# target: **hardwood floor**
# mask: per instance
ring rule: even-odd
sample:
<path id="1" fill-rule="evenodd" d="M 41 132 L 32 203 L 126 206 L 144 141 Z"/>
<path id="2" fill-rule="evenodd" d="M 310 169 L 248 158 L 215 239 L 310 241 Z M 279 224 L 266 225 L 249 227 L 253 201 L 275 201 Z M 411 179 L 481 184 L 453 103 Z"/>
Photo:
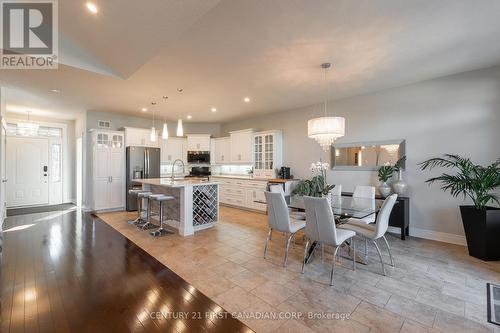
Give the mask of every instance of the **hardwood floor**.
<path id="1" fill-rule="evenodd" d="M 1 332 L 206 332 L 252 332 L 249 328 L 229 315 L 218 305 L 142 249 L 104 222 L 74 210 L 66 210 L 9 217 L 4 224 L 3 247 L 1 258 Z M 187 317 L 180 317 L 181 312 Z"/>
<path id="2" fill-rule="evenodd" d="M 244 314 L 270 314 L 278 319 L 243 317 L 238 318 L 256 332 L 361 332 L 426 332 L 439 333 L 500 332 L 500 327 L 486 322 L 486 282 L 500 283 L 500 262 L 485 262 L 468 256 L 466 247 L 411 237 L 402 242 L 397 235 L 387 235 L 395 257 L 396 268 L 386 265 L 387 276 L 382 276 L 377 253 L 370 246 L 368 265 L 357 265 L 356 273 L 351 270 L 350 261 L 341 260 L 346 267 L 337 266 L 333 287 L 329 287 L 329 277 L 332 261 L 331 251 L 327 248 L 324 260 L 320 257 L 321 251 L 316 251 L 314 261 L 306 266 L 305 274 L 300 274 L 303 245 L 299 233 L 295 246 L 291 247 L 287 268 L 282 267 L 285 239 L 280 233 L 273 233 L 267 260 L 262 257 L 267 230 L 266 215 L 225 207 L 220 208 L 220 221 L 216 227 L 198 232 L 188 238 L 173 234 L 155 240 L 147 233 L 129 225 L 125 221 L 136 214 L 122 212 L 102 214 L 104 220 L 228 311 Z M 385 248 L 383 248 L 385 262 L 389 261 Z M 356 249 L 364 250 L 360 241 Z M 321 315 L 335 316 L 330 318 Z"/>

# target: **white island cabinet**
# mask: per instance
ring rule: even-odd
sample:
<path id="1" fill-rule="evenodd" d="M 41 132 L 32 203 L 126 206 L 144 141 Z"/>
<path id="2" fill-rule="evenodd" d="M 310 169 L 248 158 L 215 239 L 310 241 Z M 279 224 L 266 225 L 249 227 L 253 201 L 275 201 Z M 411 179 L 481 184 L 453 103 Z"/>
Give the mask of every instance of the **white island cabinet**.
<path id="1" fill-rule="evenodd" d="M 135 179 L 134 182 L 141 183 L 144 190 L 150 191 L 156 194 L 163 194 L 173 196 L 175 200 L 166 201 L 164 209 L 164 220 L 170 226 L 178 230 L 178 233 L 183 236 L 193 235 L 197 231 L 213 227 L 218 220 L 219 216 L 219 185 L 217 182 L 202 180 L 172 180 L 169 178 L 152 178 L 150 179 Z"/>

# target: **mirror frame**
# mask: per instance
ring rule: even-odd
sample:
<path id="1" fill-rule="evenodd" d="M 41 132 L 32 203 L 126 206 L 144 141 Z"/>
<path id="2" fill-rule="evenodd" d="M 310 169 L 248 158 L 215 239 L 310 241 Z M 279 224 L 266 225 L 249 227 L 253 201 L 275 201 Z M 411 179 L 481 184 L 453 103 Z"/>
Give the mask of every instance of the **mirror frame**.
<path id="1" fill-rule="evenodd" d="M 330 161 L 331 169 L 334 170 L 365 171 L 377 171 L 380 166 L 349 166 L 341 165 L 337 166 L 335 163 L 335 153 L 337 148 L 344 148 L 364 146 L 384 145 L 397 144 L 400 146 L 400 157 L 405 156 L 406 154 L 406 139 L 395 139 L 393 140 L 367 141 L 365 142 L 341 143 L 336 143 L 331 146 Z M 406 166 L 406 162 L 404 162 L 402 170 L 405 170 Z"/>

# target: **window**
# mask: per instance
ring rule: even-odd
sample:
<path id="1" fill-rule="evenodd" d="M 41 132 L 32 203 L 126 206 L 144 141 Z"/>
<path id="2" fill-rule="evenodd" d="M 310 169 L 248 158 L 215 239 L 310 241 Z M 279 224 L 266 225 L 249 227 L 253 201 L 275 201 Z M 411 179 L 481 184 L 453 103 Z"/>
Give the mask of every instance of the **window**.
<path id="1" fill-rule="evenodd" d="M 50 174 L 52 183 L 53 182 L 61 182 L 61 169 L 62 159 L 61 148 L 61 144 L 53 144 L 52 143 L 50 152 L 51 156 L 51 172 Z"/>
<path id="2" fill-rule="evenodd" d="M 7 132 L 6 130 L 8 136 L 19 136 L 42 137 L 57 137 L 62 138 L 62 128 L 55 127 L 41 126 L 37 126 L 36 124 L 32 124 L 36 126 L 29 126 L 29 128 L 26 126 L 33 123 L 7 123 Z"/>

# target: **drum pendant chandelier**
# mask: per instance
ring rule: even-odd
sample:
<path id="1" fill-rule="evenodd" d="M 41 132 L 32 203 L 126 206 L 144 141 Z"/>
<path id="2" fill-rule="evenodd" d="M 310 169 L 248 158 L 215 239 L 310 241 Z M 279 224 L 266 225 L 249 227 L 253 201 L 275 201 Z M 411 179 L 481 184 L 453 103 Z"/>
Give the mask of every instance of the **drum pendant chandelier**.
<path id="1" fill-rule="evenodd" d="M 325 116 L 308 120 L 308 137 L 316 140 L 320 145 L 324 151 L 328 151 L 330 147 L 335 141 L 337 139 L 345 135 L 345 117 L 327 117 L 327 93 L 325 93 L 324 108 L 324 115 Z M 326 87 L 326 74 L 327 70 L 331 67 L 331 63 L 323 63 L 320 67 L 324 69 L 325 74 L 324 77 Z"/>

